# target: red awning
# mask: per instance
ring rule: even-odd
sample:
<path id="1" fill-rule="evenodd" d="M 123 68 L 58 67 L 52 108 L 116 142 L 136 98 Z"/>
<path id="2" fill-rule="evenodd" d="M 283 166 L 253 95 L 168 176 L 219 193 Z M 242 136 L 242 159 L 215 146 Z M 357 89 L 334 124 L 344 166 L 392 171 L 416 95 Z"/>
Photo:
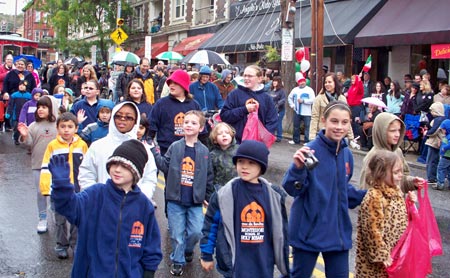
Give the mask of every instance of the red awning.
<path id="1" fill-rule="evenodd" d="M 402 0 L 389 0 L 355 37 L 355 47 L 376 47 L 402 45 L 416 45 L 450 43 L 450 18 L 448 14 L 448 1 L 434 0 L 410 0 L 406 1 Z"/>
<path id="2" fill-rule="evenodd" d="M 168 42 L 159 42 L 161 43 L 156 43 L 152 44 L 151 49 L 151 53 L 152 59 L 156 59 L 156 56 L 161 53 L 165 51 L 168 51 Z M 136 55 L 140 57 L 144 57 L 145 53 L 145 47 L 140 47 L 135 53 Z"/>
<path id="3" fill-rule="evenodd" d="M 211 33 L 207 33 L 209 34 L 203 34 L 186 38 L 184 39 L 178 44 L 173 48 L 173 51 L 177 52 L 183 55 L 186 55 L 193 51 L 197 50 L 199 46 L 200 46 L 215 34 Z"/>

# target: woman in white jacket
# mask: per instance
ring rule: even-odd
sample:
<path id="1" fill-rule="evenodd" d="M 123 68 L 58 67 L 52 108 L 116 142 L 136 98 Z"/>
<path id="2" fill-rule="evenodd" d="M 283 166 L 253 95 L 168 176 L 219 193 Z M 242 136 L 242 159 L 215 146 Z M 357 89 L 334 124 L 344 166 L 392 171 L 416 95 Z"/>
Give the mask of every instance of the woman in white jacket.
<path id="1" fill-rule="evenodd" d="M 140 117 L 137 106 L 133 102 L 126 101 L 116 105 L 113 109 L 109 126 L 109 131 L 107 136 L 92 143 L 87 152 L 80 166 L 78 178 L 81 191 L 97 183 L 105 183 L 110 177 L 107 171 L 106 166 L 107 159 L 111 156 L 116 148 L 123 142 L 132 139 L 136 139 L 140 121 Z M 157 183 L 157 170 L 153 155 L 148 146 L 145 146 L 148 154 L 149 159 L 145 165 L 143 176 L 138 185 L 143 193 L 151 200 Z"/>

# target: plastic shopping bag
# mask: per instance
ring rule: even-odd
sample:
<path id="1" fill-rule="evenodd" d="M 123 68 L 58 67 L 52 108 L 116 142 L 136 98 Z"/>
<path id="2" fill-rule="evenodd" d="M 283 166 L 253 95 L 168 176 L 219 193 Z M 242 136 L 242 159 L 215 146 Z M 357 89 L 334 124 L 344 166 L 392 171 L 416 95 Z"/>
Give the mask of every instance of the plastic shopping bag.
<path id="1" fill-rule="evenodd" d="M 426 227 L 427 236 L 429 244 L 430 252 L 430 256 L 438 256 L 443 254 L 441 236 L 439 231 L 434 213 L 429 199 L 428 190 L 428 184 L 425 184 L 423 188 L 423 195 L 420 189 L 418 192 L 419 212 L 421 222 L 423 227 Z"/>
<path id="2" fill-rule="evenodd" d="M 266 129 L 261 121 L 259 120 L 257 110 L 256 112 L 252 112 L 248 115 L 247 122 L 244 128 L 243 132 L 242 141 L 247 140 L 254 140 L 263 142 L 269 149 L 276 139 L 275 136 Z"/>
<path id="3" fill-rule="evenodd" d="M 421 215 L 420 214 L 415 206 L 414 202 L 407 197 L 406 203 L 408 211 L 409 221 L 407 228 L 392 251 L 391 254 L 393 261 L 392 265 L 386 269 L 387 272 L 390 278 L 425 278 L 429 272 L 431 274 L 431 255 L 429 251 L 429 246 L 425 229 L 421 225 L 420 219 Z"/>

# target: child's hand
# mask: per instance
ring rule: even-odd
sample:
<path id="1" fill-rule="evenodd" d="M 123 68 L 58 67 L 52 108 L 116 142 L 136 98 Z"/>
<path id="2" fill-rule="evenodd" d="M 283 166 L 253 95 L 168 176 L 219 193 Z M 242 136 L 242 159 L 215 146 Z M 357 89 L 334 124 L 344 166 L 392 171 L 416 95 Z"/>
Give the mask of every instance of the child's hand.
<path id="1" fill-rule="evenodd" d="M 28 134 L 28 128 L 25 123 L 19 122 L 17 128 L 19 132 L 22 137 L 26 137 Z"/>
<path id="2" fill-rule="evenodd" d="M 304 146 L 296 151 L 293 156 L 293 161 L 297 168 L 303 168 L 307 154 L 311 152 L 314 153 L 314 150 L 313 150 L 306 146 Z"/>
<path id="3" fill-rule="evenodd" d="M 418 189 L 422 189 L 424 187 L 425 181 L 423 178 L 418 177 L 414 177 L 413 181 L 416 188 Z"/>
<path id="4" fill-rule="evenodd" d="M 409 191 L 408 194 L 409 199 L 414 202 L 417 202 L 417 196 L 416 192 L 412 191 Z"/>
<path id="5" fill-rule="evenodd" d="M 383 263 L 386 268 L 392 265 L 392 258 L 390 257 L 385 261 Z"/>
<path id="6" fill-rule="evenodd" d="M 201 260 L 201 265 L 204 270 L 209 272 L 210 271 L 214 269 L 214 262 L 212 261 L 207 261 Z"/>
<path id="7" fill-rule="evenodd" d="M 85 110 L 81 109 L 77 112 L 77 119 L 79 124 L 81 124 L 83 122 L 87 119 L 87 116 L 85 116 Z"/>

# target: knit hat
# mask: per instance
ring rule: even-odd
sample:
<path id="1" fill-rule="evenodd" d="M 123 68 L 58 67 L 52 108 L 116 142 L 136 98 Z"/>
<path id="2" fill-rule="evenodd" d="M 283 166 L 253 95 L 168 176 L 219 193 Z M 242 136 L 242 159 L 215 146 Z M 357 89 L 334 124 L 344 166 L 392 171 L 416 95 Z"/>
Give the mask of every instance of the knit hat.
<path id="1" fill-rule="evenodd" d="M 226 69 L 222 71 L 222 77 L 221 75 L 223 82 L 231 73 L 231 71 L 227 69 Z"/>
<path id="2" fill-rule="evenodd" d="M 144 168 L 148 160 L 148 155 L 146 150 L 143 144 L 139 141 L 135 139 L 131 139 L 122 143 L 122 144 L 115 149 L 111 157 L 107 160 L 106 167 L 108 172 L 109 172 L 111 165 L 115 163 L 120 163 L 128 168 L 132 172 L 133 176 L 133 184 L 137 184 L 137 182 L 141 179 L 143 174 Z"/>
<path id="3" fill-rule="evenodd" d="M 171 81 L 176 83 L 185 89 L 186 92 L 189 92 L 190 80 L 189 74 L 183 70 L 179 70 L 181 69 L 177 70 L 168 78 L 167 77 L 166 83 L 169 85 Z"/>
<path id="4" fill-rule="evenodd" d="M 244 158 L 249 159 L 255 161 L 260 164 L 261 168 L 261 176 L 265 173 L 268 165 L 268 161 L 269 151 L 265 144 L 261 142 L 253 140 L 246 140 L 241 143 L 232 159 L 235 166 L 238 158 Z"/>
<path id="5" fill-rule="evenodd" d="M 414 88 L 418 91 L 420 90 L 420 86 L 419 83 L 413 83 L 412 86 Z"/>
<path id="6" fill-rule="evenodd" d="M 65 92 L 69 94 L 71 96 L 75 95 L 74 94 L 72 90 L 73 89 L 67 88 L 65 88 Z"/>
<path id="7" fill-rule="evenodd" d="M 430 111 L 433 115 L 434 116 L 445 116 L 444 107 L 444 105 L 440 102 L 434 102 L 430 107 Z"/>
<path id="8" fill-rule="evenodd" d="M 306 80 L 304 76 L 301 72 L 297 72 L 295 75 L 297 84 L 299 84 L 301 82 L 306 82 Z"/>

